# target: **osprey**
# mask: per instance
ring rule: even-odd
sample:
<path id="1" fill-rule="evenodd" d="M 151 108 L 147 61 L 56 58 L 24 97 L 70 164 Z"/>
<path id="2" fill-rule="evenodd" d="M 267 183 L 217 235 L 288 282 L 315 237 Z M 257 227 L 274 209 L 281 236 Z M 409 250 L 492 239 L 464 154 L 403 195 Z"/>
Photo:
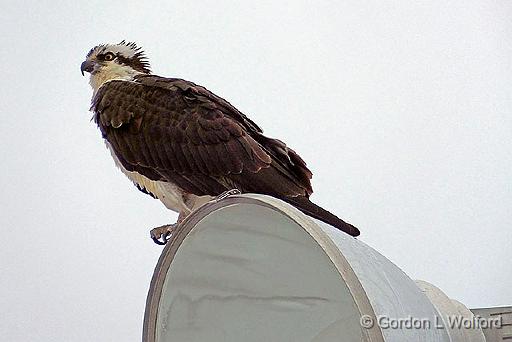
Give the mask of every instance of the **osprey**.
<path id="1" fill-rule="evenodd" d="M 270 195 L 290 203 L 306 214 L 328 223 L 353 236 L 359 235 L 358 229 L 310 201 L 309 197 L 313 192 L 310 181 L 312 174 L 298 154 L 279 140 L 266 137 L 258 125 L 225 100 L 203 87 L 182 79 L 161 77 L 151 74 L 148 61 L 143 51 L 134 43 L 122 41 L 118 44 L 102 44 L 91 49 L 81 65 L 81 71 L 90 73 L 90 84 L 93 89 L 91 111 L 116 164 L 127 177 L 142 191 L 158 199 L 168 208 L 179 213 L 177 223 L 157 227 L 151 231 L 151 236 L 156 243 L 165 244 L 170 233 L 198 206 L 232 189 L 248 192 Z"/>

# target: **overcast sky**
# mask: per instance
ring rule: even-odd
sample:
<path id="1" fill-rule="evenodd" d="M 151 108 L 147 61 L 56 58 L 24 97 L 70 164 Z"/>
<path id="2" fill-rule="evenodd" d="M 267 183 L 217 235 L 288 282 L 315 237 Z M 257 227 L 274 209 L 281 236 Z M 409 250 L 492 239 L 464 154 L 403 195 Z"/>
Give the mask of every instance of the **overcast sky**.
<path id="1" fill-rule="evenodd" d="M 512 3 L 508 1 L 396 2 L 327 1 L 293 2 L 188 1 L 142 2 L 137 7 L 124 1 L 4 1 L 1 12 L 0 91 L 1 214 L 0 219 L 0 335 L 4 341 L 140 341 L 145 300 L 152 272 L 162 248 L 150 241 L 148 229 L 177 219 L 159 202 L 141 193 L 116 169 L 88 112 L 92 90 L 78 68 L 90 48 L 99 43 L 133 40 L 145 48 L 155 74 L 183 78 L 199 83 L 225 98 L 261 125 L 269 136 L 280 138 L 301 154 L 313 171 L 314 201 L 362 229 L 361 239 L 390 259 L 414 279 L 427 280 L 469 307 L 512 305 L 512 114 Z"/>

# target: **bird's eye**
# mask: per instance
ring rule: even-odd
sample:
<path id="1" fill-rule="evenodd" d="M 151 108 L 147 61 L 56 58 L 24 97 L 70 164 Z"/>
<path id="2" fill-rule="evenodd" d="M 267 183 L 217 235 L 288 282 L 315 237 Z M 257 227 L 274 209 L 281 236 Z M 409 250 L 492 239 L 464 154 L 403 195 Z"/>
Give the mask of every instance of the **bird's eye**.
<path id="1" fill-rule="evenodd" d="M 104 60 L 107 61 L 112 61 L 115 57 L 115 55 L 111 52 L 109 52 L 104 55 Z"/>

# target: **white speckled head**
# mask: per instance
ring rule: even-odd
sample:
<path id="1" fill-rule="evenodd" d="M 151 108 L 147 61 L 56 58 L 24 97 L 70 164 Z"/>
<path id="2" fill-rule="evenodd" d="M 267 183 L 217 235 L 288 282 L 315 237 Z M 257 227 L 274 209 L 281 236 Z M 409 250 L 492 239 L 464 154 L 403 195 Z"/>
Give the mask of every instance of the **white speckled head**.
<path id="1" fill-rule="evenodd" d="M 96 46 L 89 51 L 84 62 L 81 66 L 82 75 L 85 71 L 90 73 L 90 82 L 95 94 L 98 89 L 107 81 L 120 79 L 125 80 L 130 80 L 138 74 L 150 74 L 149 64 L 143 50 L 132 42 L 123 41 L 117 44 L 101 44 Z"/>

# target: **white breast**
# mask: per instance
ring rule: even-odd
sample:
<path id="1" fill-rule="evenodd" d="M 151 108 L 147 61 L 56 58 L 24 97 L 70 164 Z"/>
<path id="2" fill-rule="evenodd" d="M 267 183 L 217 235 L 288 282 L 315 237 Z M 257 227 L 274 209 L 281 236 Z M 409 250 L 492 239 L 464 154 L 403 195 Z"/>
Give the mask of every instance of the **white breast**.
<path id="1" fill-rule="evenodd" d="M 132 181 L 142 188 L 153 194 L 155 196 L 169 209 L 180 213 L 184 212 L 189 213 L 192 209 L 194 203 L 189 203 L 188 197 L 191 197 L 182 191 L 182 190 L 172 183 L 159 181 L 154 181 L 136 172 L 132 172 L 125 169 L 113 151 L 109 143 L 105 141 L 106 145 L 112 156 L 117 167 Z"/>

